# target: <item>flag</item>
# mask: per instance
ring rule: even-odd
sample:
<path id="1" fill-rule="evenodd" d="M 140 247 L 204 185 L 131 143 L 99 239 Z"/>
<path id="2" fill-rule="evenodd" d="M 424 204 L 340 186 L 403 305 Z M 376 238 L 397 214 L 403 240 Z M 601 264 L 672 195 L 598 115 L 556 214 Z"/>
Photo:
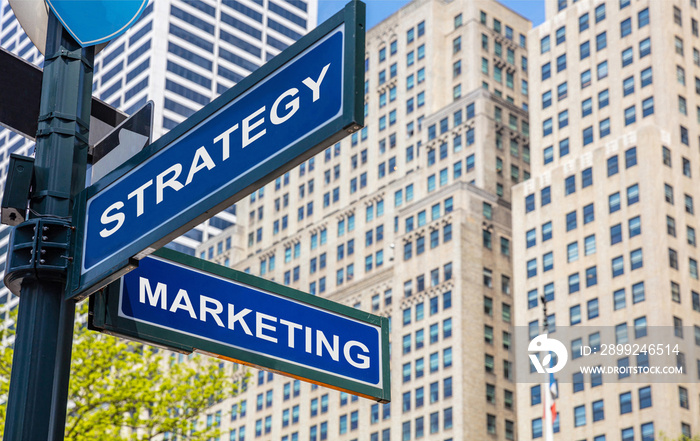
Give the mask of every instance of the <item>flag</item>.
<path id="1" fill-rule="evenodd" d="M 557 417 L 556 405 L 555 400 L 558 396 L 557 383 L 552 374 L 548 374 L 549 382 L 542 385 L 542 389 L 544 394 L 544 441 L 553 441 L 554 423 Z"/>

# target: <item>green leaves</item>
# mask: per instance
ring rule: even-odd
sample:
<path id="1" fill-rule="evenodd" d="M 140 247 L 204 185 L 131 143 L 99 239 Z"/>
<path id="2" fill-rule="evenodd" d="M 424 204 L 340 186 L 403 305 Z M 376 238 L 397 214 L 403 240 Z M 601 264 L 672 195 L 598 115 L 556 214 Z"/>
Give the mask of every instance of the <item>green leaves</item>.
<path id="1" fill-rule="evenodd" d="M 88 330 L 78 319 L 75 327 L 65 439 L 73 441 L 92 440 L 150 440 L 167 432 L 186 436 L 192 441 L 206 440 L 219 434 L 216 423 L 207 428 L 204 413 L 214 404 L 237 393 L 229 374 L 230 366 L 211 358 L 199 355 L 190 356 L 170 353 L 153 347 Z M 6 404 L 13 350 L 5 347 L 0 355 L 0 401 Z M 6 405 L 0 406 L 0 432 L 4 427 Z M 79 309 L 78 316 L 85 317 L 86 308 L 85 303 Z"/>

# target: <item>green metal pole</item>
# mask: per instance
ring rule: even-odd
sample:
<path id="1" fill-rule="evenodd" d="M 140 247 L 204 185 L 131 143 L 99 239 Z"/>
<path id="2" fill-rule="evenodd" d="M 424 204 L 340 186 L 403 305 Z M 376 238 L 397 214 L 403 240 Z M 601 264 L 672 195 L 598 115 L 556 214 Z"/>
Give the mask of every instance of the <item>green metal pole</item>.
<path id="1" fill-rule="evenodd" d="M 10 385 L 4 440 L 63 440 L 65 424 L 75 303 L 63 300 L 66 281 L 65 273 L 59 277 L 42 269 L 42 265 L 37 265 L 36 276 L 25 278 L 21 287 L 14 355 Z M 81 48 L 63 28 L 53 13 L 49 13 L 39 124 L 35 160 L 35 183 L 30 202 L 31 218 L 42 218 L 69 223 L 72 212 L 72 197 L 84 187 L 86 170 L 94 48 Z M 51 232 L 36 231 L 37 235 Z"/>

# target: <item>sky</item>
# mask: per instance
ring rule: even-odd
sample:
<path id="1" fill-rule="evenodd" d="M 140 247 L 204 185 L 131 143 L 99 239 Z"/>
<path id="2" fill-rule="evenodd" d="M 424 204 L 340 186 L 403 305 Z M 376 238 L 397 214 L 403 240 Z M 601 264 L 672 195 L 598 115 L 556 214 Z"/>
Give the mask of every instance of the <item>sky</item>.
<path id="1" fill-rule="evenodd" d="M 367 5 L 367 28 L 370 29 L 409 2 L 409 0 L 364 0 Z M 501 3 L 532 21 L 534 27 L 538 25 L 544 21 L 544 0 L 500 0 Z M 319 0 L 318 23 L 323 22 L 333 14 L 341 9 L 347 2 L 347 0 Z"/>

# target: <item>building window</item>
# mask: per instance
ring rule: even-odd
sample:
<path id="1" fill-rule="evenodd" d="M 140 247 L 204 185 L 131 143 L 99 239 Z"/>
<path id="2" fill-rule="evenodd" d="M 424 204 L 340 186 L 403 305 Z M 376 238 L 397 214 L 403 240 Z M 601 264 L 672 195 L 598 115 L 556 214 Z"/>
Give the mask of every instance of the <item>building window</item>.
<path id="1" fill-rule="evenodd" d="M 565 195 L 568 195 L 576 192 L 576 186 L 575 175 L 571 175 L 565 179 Z"/>
<path id="2" fill-rule="evenodd" d="M 595 8 L 595 22 L 597 23 L 605 19 L 606 15 L 605 9 L 605 5 L 604 3 Z"/>
<path id="3" fill-rule="evenodd" d="M 650 54 L 651 52 L 651 43 L 650 38 L 647 38 L 641 41 L 640 40 L 639 46 L 640 58 L 642 58 Z"/>
<path id="4" fill-rule="evenodd" d="M 623 289 L 618 289 L 620 290 L 616 290 L 613 294 L 613 298 L 614 310 L 618 310 L 623 309 L 626 307 L 626 297 L 625 290 Z"/>
<path id="5" fill-rule="evenodd" d="M 561 56 L 557 57 L 557 72 L 560 72 L 566 70 L 567 65 L 566 60 L 566 54 L 562 54 Z"/>
<path id="6" fill-rule="evenodd" d="M 544 242 L 552 238 L 552 225 L 551 221 L 548 222 L 542 225 L 542 241 Z"/>
<path id="7" fill-rule="evenodd" d="M 581 323 L 581 309 L 580 305 L 575 305 L 571 307 L 570 308 L 570 325 L 573 326 Z"/>
<path id="8" fill-rule="evenodd" d="M 569 295 L 579 291 L 580 289 L 580 280 L 578 272 L 573 274 L 569 275 L 568 280 Z"/>
<path id="9" fill-rule="evenodd" d="M 677 37 L 674 37 L 673 42 L 674 40 L 674 45 L 676 49 L 676 54 L 681 55 L 683 55 L 683 40 Z"/>
<path id="10" fill-rule="evenodd" d="M 600 51 L 606 48 L 607 46 L 607 37 L 606 32 L 602 32 L 596 36 L 596 51 Z"/>
<path id="11" fill-rule="evenodd" d="M 620 23 L 621 37 L 622 38 L 630 34 L 632 29 L 632 25 L 631 18 L 628 18 L 624 20 Z"/>
<path id="12" fill-rule="evenodd" d="M 588 268 L 586 270 L 586 287 L 588 287 L 593 286 L 597 284 L 597 268 L 598 267 L 595 266 Z"/>
<path id="13" fill-rule="evenodd" d="M 587 41 L 583 43 L 581 43 L 579 48 L 580 52 L 580 60 L 584 60 L 590 56 L 590 43 L 591 42 Z"/>
<path id="14" fill-rule="evenodd" d="M 551 190 L 550 186 L 548 186 L 541 189 L 541 206 L 545 206 L 551 203 Z"/>
<path id="15" fill-rule="evenodd" d="M 541 47 L 541 54 L 543 54 L 550 51 L 550 36 L 546 36 L 541 39 L 540 45 Z"/>
<path id="16" fill-rule="evenodd" d="M 553 126 L 552 118 L 549 118 L 543 121 L 543 136 L 547 136 L 551 134 L 552 134 Z"/>
<path id="17" fill-rule="evenodd" d="M 593 422 L 605 420 L 604 411 L 604 402 L 603 400 L 599 400 L 592 403 L 592 410 Z"/>
<path id="18" fill-rule="evenodd" d="M 596 249 L 595 234 L 587 236 L 584 240 L 584 243 L 585 255 L 590 255 L 596 253 Z"/>
<path id="19" fill-rule="evenodd" d="M 647 317 L 640 317 L 634 320 L 634 338 L 640 339 L 638 338 L 646 337 L 647 333 Z"/>
<path id="20" fill-rule="evenodd" d="M 608 75 L 608 65 L 607 61 L 603 61 L 597 65 L 597 79 L 600 80 L 606 78 Z"/>
<path id="21" fill-rule="evenodd" d="M 683 175 L 687 177 L 691 177 L 691 167 L 690 162 L 691 161 L 684 157 L 682 159 L 683 162 L 682 167 L 683 171 Z"/>
<path id="22" fill-rule="evenodd" d="M 673 10 L 674 14 L 674 23 L 680 26 L 682 26 L 682 19 L 681 10 L 677 7 L 674 6 Z"/>
<path id="23" fill-rule="evenodd" d="M 581 89 L 583 89 L 591 85 L 591 73 L 590 69 L 586 70 L 581 73 Z"/>
<path id="24" fill-rule="evenodd" d="M 550 78 L 551 76 L 551 64 L 548 62 L 542 66 L 541 71 L 542 81 L 543 81 Z"/>
<path id="25" fill-rule="evenodd" d="M 568 110 L 564 110 L 558 114 L 558 128 L 561 129 L 567 126 L 568 126 L 569 120 L 568 114 Z"/>
<path id="26" fill-rule="evenodd" d="M 578 406 L 574 408 L 574 426 L 577 427 L 585 426 L 586 422 L 585 406 L 581 405 L 583 406 Z"/>
<path id="27" fill-rule="evenodd" d="M 626 96 L 631 94 L 634 93 L 634 77 L 631 76 L 623 80 L 623 96 Z"/>
<path id="28" fill-rule="evenodd" d="M 634 270 L 643 267 L 643 259 L 642 250 L 640 247 L 639 249 L 633 250 L 630 253 L 631 270 Z"/>
<path id="29" fill-rule="evenodd" d="M 572 211 L 566 215 L 566 223 L 567 231 L 569 231 L 573 230 L 577 228 L 577 224 L 576 211 Z"/>
<path id="30" fill-rule="evenodd" d="M 619 257 L 614 257 L 611 262 L 612 270 L 612 276 L 613 278 L 621 275 L 624 274 L 624 261 L 622 256 L 617 256 Z"/>
<path id="31" fill-rule="evenodd" d="M 572 242 L 574 243 L 570 243 L 567 247 L 567 263 L 570 263 L 575 261 L 578 260 L 578 242 Z"/>
<path id="32" fill-rule="evenodd" d="M 588 320 L 590 320 L 598 317 L 599 313 L 599 303 L 597 298 L 595 299 L 589 300 L 587 303 L 587 316 Z"/>
<path id="33" fill-rule="evenodd" d="M 633 51 L 632 46 L 628 48 L 623 50 L 621 55 L 622 59 L 622 67 L 625 67 L 633 63 Z"/>
<path id="34" fill-rule="evenodd" d="M 646 99 L 642 102 L 643 117 L 646 117 L 653 114 L 654 112 L 654 105 L 653 96 Z"/>
<path id="35" fill-rule="evenodd" d="M 542 418 L 536 418 L 538 419 L 533 419 L 531 423 L 531 431 L 532 437 L 533 439 L 537 438 L 541 438 L 543 433 L 543 425 Z"/>

